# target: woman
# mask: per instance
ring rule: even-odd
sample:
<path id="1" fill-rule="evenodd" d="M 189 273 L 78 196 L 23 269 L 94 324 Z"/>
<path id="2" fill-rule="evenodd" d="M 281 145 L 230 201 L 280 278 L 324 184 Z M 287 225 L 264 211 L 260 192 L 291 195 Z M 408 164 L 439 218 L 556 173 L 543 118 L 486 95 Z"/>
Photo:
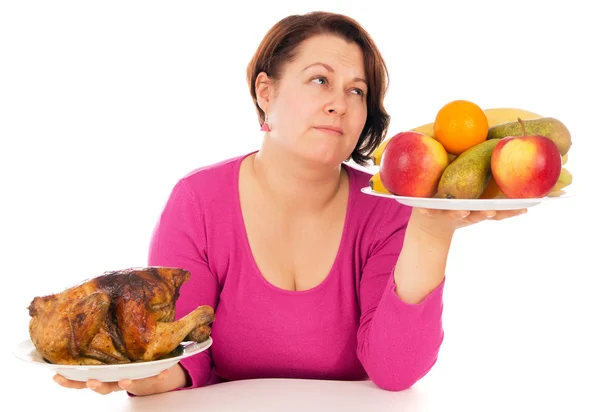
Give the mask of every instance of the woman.
<path id="1" fill-rule="evenodd" d="M 137 381 L 77 383 L 56 375 L 57 383 L 74 389 L 87 387 L 104 394 L 123 389 L 136 396 L 203 386 L 220 381 L 266 377 L 281 377 L 348 380 L 370 379 L 384 390 L 404 390 L 424 376 L 434 366 L 443 337 L 441 317 L 445 267 L 454 230 L 487 219 L 504 219 L 519 212 L 454 212 L 412 209 L 391 200 L 361 194 L 360 189 L 368 185 L 369 175 L 344 163 L 350 158 L 363 166 L 384 137 L 390 119 L 382 104 L 387 83 L 385 64 L 369 35 L 356 22 L 344 16 L 326 13 L 312 13 L 283 19 L 268 32 L 248 67 L 248 82 L 264 135 L 260 150 L 195 170 L 177 182 L 154 231 L 148 265 L 181 267 L 191 271 L 191 280 L 183 286 L 177 305 L 178 318 L 205 303 L 215 308 L 216 319 L 212 326 L 213 345 L 209 350 L 183 361 L 158 376 Z"/>

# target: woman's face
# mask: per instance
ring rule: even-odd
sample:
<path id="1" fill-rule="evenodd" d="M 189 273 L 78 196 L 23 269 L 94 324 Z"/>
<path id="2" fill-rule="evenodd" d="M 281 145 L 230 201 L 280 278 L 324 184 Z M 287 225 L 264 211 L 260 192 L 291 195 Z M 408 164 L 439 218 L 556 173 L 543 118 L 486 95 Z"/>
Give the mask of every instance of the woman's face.
<path id="1" fill-rule="evenodd" d="M 305 159 L 328 165 L 337 166 L 350 156 L 356 145 L 366 122 L 367 112 L 366 100 L 367 86 L 362 52 L 359 46 L 334 35 L 320 35 L 308 39 L 300 45 L 296 59 L 284 65 L 281 78 L 275 89 L 271 88 L 265 107 L 270 127 L 269 139 L 291 151 Z"/>

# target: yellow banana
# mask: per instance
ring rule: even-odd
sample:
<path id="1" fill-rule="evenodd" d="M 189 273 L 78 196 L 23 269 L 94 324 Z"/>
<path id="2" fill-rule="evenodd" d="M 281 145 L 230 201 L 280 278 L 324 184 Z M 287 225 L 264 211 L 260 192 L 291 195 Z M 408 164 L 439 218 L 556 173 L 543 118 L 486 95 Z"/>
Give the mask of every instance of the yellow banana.
<path id="1" fill-rule="evenodd" d="M 376 192 L 387 194 L 391 194 L 384 186 L 381 180 L 381 177 L 379 172 L 378 172 L 373 175 L 369 181 L 369 185 L 371 189 L 372 190 Z"/>
<path id="2" fill-rule="evenodd" d="M 374 165 L 379 166 L 381 165 L 381 161 L 385 148 L 391 139 L 392 138 L 387 138 L 389 139 L 384 140 L 374 151 L 371 156 Z"/>
<path id="3" fill-rule="evenodd" d="M 573 180 L 573 177 L 571 173 L 564 167 L 562 169 L 558 180 L 554 187 L 553 186 L 552 192 L 558 191 L 563 189 L 571 184 Z"/>
<path id="4" fill-rule="evenodd" d="M 563 166 L 567 163 L 568 159 L 568 153 L 566 153 L 566 154 L 562 156 L 562 164 Z"/>
<path id="5" fill-rule="evenodd" d="M 527 120 L 536 119 L 544 116 L 528 111 L 522 109 L 514 108 L 491 108 L 489 109 L 485 109 L 484 111 L 488 120 L 488 127 L 491 127 L 508 122 L 517 121 L 519 117 L 523 120 Z"/>
<path id="6" fill-rule="evenodd" d="M 506 122 L 515 121 L 519 118 L 526 120 L 539 118 L 543 117 L 541 115 L 521 109 L 515 108 L 491 108 L 483 110 L 488 118 L 488 127 L 492 127 Z M 386 146 L 389 143 L 390 139 L 386 139 L 376 148 L 372 155 L 372 160 L 377 167 L 381 164 L 381 159 Z M 434 138 L 434 124 L 433 122 L 411 129 L 410 130 L 419 132 Z"/>
<path id="7" fill-rule="evenodd" d="M 410 130 L 419 132 L 431 137 L 434 137 L 434 123 L 428 123 L 428 124 L 420 126 Z"/>

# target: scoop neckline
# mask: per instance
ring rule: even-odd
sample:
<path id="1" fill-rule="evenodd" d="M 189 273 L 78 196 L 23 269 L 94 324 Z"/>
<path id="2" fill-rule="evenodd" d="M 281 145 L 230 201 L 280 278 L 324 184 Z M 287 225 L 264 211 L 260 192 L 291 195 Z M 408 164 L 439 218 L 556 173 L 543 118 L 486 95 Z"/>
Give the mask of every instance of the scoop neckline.
<path id="1" fill-rule="evenodd" d="M 254 151 L 240 156 L 237 162 L 234 175 L 236 206 L 235 212 L 237 220 L 242 232 L 244 252 L 248 254 L 251 264 L 252 271 L 266 287 L 281 294 L 296 296 L 300 296 L 315 293 L 324 288 L 331 280 L 338 271 L 341 259 L 341 256 L 344 251 L 343 247 L 349 234 L 348 233 L 352 210 L 352 205 L 354 200 L 355 178 L 351 167 L 344 163 L 342 165 L 348 176 L 348 181 L 349 187 L 345 218 L 341 237 L 333 263 L 326 277 L 318 284 L 308 289 L 299 291 L 284 289 L 273 284 L 266 279 L 260 270 L 251 249 L 249 241 L 248 233 L 246 228 L 241 206 L 240 187 L 241 163 L 248 157 L 259 151 Z"/>

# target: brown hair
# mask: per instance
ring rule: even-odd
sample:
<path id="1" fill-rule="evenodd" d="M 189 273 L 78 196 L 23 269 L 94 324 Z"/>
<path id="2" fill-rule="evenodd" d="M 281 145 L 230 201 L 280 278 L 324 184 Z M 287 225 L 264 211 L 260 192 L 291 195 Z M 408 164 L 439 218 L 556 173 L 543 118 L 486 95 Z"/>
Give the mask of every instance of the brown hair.
<path id="1" fill-rule="evenodd" d="M 343 15 L 326 12 L 312 12 L 306 14 L 289 16 L 276 23 L 265 36 L 251 60 L 247 68 L 247 79 L 253 101 L 258 114 L 260 124 L 264 123 L 264 114 L 257 101 L 255 82 L 259 73 L 264 72 L 276 81 L 280 79 L 282 67 L 285 63 L 293 60 L 297 47 L 305 40 L 312 36 L 320 34 L 335 34 L 350 42 L 356 43 L 362 50 L 368 88 L 367 97 L 367 118 L 356 147 L 350 157 L 359 165 L 365 166 L 370 159 L 370 155 L 380 144 L 384 138 L 390 121 L 390 117 L 384 108 L 383 101 L 388 85 L 388 73 L 386 65 L 378 49 L 370 36 L 356 20 Z"/>

